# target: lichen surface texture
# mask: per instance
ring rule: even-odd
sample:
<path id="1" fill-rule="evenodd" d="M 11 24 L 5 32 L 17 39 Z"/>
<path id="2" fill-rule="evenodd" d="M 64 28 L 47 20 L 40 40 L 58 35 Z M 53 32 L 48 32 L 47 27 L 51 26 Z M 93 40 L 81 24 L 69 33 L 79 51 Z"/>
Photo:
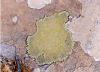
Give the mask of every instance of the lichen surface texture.
<path id="1" fill-rule="evenodd" d="M 38 65 L 40 65 L 49 64 L 53 62 L 65 60 L 63 59 L 67 58 L 68 55 L 72 53 L 72 51 L 74 43 L 72 40 L 72 34 L 69 30 L 65 30 L 65 24 L 68 20 L 68 16 L 69 16 L 68 12 L 64 11 L 63 11 L 59 13 L 55 13 L 54 15 L 48 17 L 44 17 L 44 18 L 39 20 L 36 22 L 37 30 L 35 34 L 31 36 L 28 36 L 27 41 L 27 47 L 28 53 L 30 56 L 35 58 Z"/>

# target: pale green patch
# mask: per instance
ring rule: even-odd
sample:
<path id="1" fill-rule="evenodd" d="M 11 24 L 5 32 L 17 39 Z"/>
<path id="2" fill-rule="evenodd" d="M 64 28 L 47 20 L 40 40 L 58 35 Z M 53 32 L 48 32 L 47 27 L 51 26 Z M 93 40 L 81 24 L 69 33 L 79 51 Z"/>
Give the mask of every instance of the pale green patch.
<path id="1" fill-rule="evenodd" d="M 36 22 L 37 27 L 37 31 L 34 35 L 30 36 L 28 36 L 27 41 L 27 47 L 28 53 L 30 56 L 35 58 L 38 65 L 40 65 L 49 64 L 53 62 L 60 61 L 64 60 L 68 55 L 72 53 L 72 51 L 74 43 L 72 40 L 72 34 L 69 30 L 65 30 L 65 22 L 69 21 L 68 20 L 68 16 L 69 16 L 68 12 L 64 11 L 63 12 L 57 13 L 54 14 L 54 15 L 47 17 L 45 17 Z"/>

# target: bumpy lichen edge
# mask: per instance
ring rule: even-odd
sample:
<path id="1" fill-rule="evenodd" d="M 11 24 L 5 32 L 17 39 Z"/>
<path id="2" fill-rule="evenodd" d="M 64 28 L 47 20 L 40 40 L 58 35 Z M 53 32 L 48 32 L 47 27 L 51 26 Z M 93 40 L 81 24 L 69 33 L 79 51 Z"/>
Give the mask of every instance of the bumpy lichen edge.
<path id="1" fill-rule="evenodd" d="M 70 52 L 68 52 L 68 55 L 70 55 L 71 54 L 74 47 L 74 42 L 71 37 L 72 43 L 72 47 Z M 56 61 L 52 61 L 52 62 L 40 64 L 37 62 L 38 65 L 41 65 L 50 64 L 54 62 L 56 62 Z M 68 57 L 66 54 L 66 57 L 62 60 L 63 59 L 59 60 L 58 61 L 62 61 L 66 59 Z M 26 41 L 27 45 L 26 48 L 29 46 L 28 41 L 27 43 Z M 69 31 L 72 37 L 72 33 L 67 29 L 67 31 Z M 28 52 L 29 56 L 30 56 L 34 58 L 34 56 L 31 56 Z M 64 24 L 69 20 L 67 18 L 66 21 Z M 41 20 L 45 19 L 43 18 L 41 19 L 39 20 Z M 31 35 L 26 38 L 28 38 L 29 37 L 33 35 Z M 58 13 L 54 13 L 54 15 L 56 14 Z M 25 40 L 27 41 L 29 39 Z M 62 11 L 65 12 L 66 12 L 66 11 Z M 51 16 L 53 16 L 52 14 Z M 50 17 L 49 15 L 48 17 Z M 62 13 L 62 12 L 61 11 L 61 13 Z M 67 12 L 67 13 L 68 13 L 69 12 Z M 68 15 L 69 17 L 69 14 Z M 45 17 L 46 17 L 46 16 L 45 15 Z"/>

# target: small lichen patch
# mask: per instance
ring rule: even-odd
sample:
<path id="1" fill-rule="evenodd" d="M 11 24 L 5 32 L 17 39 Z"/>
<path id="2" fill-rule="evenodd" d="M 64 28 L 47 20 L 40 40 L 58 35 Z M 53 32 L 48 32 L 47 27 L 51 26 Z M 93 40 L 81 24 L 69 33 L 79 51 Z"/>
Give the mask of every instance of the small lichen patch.
<path id="1" fill-rule="evenodd" d="M 45 17 L 36 22 L 37 27 L 37 31 L 34 35 L 30 36 L 28 36 L 27 41 L 27 47 L 28 53 L 30 56 L 35 58 L 38 65 L 40 65 L 49 64 L 53 62 L 60 61 L 64 60 L 68 55 L 72 53 L 72 51 L 74 43 L 72 40 L 72 35 L 70 31 L 69 30 L 65 30 L 64 28 L 65 26 L 65 22 L 69 21 L 68 20 L 68 16 L 69 16 L 68 12 L 64 11 L 63 12 L 57 13 L 54 14 L 54 15 L 47 17 Z"/>

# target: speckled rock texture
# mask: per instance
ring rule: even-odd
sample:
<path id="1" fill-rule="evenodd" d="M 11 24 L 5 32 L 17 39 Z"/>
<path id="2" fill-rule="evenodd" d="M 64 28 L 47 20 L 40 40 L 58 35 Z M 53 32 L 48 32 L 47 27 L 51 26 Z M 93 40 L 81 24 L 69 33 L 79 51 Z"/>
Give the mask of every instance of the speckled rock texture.
<path id="1" fill-rule="evenodd" d="M 14 54 L 20 56 L 18 57 L 22 60 L 21 61 L 25 62 L 25 66 L 26 66 L 32 69 L 33 71 L 34 72 L 38 71 L 38 72 L 42 71 L 40 72 L 100 72 L 100 62 L 98 58 L 100 57 L 100 52 L 98 52 L 100 48 L 98 49 L 99 46 L 96 46 L 100 44 L 96 42 L 98 41 L 96 40 L 100 39 L 98 31 L 100 24 L 100 0 L 59 0 L 53 0 L 52 3 L 48 4 L 42 8 L 40 9 L 30 8 L 27 3 L 27 0 L 1 0 L 1 11 L 0 9 L 1 14 L 0 18 L 1 18 L 0 24 L 2 28 L 0 28 L 0 38 L 1 36 L 0 45 L 0 51 L 2 51 L 0 58 L 0 70 L 2 66 L 2 61 L 1 56 L 13 58 L 14 56 Z M 54 14 L 54 13 L 58 13 L 62 11 L 66 11 L 69 12 L 70 16 L 69 17 L 69 22 L 66 23 L 66 29 L 68 29 L 72 32 L 72 36 L 74 41 L 80 41 L 77 43 L 75 43 L 75 49 L 74 49 L 72 54 L 65 60 L 61 62 L 62 61 L 58 61 L 49 65 L 38 66 L 35 61 L 35 59 L 30 57 L 27 55 L 26 44 L 26 40 L 29 35 L 34 35 L 36 31 L 37 28 L 35 24 L 36 24 L 37 21 L 45 17 L 46 16 L 50 16 Z M 9 64 L 9 60 L 4 60 L 6 61 L 5 64 Z M 90 52 L 90 53 L 86 51 L 88 50 L 86 49 L 90 47 Z M 93 43 L 95 48 L 91 48 L 92 43 Z M 8 67 L 9 70 L 11 68 L 7 65 L 5 71 Z M 93 35 L 96 35 L 96 38 L 94 38 L 95 36 Z M 88 53 L 88 54 L 84 53 L 86 52 Z M 90 54 L 91 55 L 91 56 L 87 55 Z M 90 39 L 93 38 L 93 40 Z M 7 50 L 4 49 L 8 48 L 7 49 Z M 16 54 L 14 52 L 15 50 Z M 96 59 L 98 61 L 95 61 Z M 5 50 L 3 51 L 1 50 Z M 9 57 L 8 56 L 9 54 Z M 94 59 L 95 57 L 95 60 Z"/>
<path id="2" fill-rule="evenodd" d="M 8 58 L 14 58 L 15 56 L 15 47 L 13 46 L 2 43 L 0 45 L 0 56 L 2 56 Z"/>
<path id="3" fill-rule="evenodd" d="M 57 0 L 52 0 L 54 1 L 50 4 L 49 4 L 41 9 L 32 9 L 29 7 L 28 6 L 26 1 L 24 0 L 19 0 L 21 1 L 15 0 L 2 0 L 1 3 L 1 8 L 2 6 L 1 13 L 1 19 L 2 23 L 1 26 L 2 24 L 1 33 L 1 42 L 4 43 L 15 46 L 16 48 L 16 52 L 18 56 L 19 54 L 20 58 L 23 58 L 26 52 L 26 43 L 25 41 L 28 35 L 33 35 L 36 30 L 35 22 L 41 18 L 45 17 L 43 16 L 48 16 L 54 14 L 55 12 L 59 12 L 65 10 L 69 12 L 72 16 L 79 16 L 82 8 L 82 4 L 77 0 L 63 0 L 65 1 Z"/>
<path id="4" fill-rule="evenodd" d="M 100 47 L 99 49 L 100 45 L 100 29 L 99 31 L 100 27 L 100 11 L 99 13 L 100 9 L 100 0 L 80 0 L 82 3 L 82 10 L 81 17 L 77 18 L 74 18 L 71 23 L 70 21 L 69 24 L 65 24 L 67 25 L 66 28 L 70 30 L 72 32 L 72 36 L 74 41 L 80 41 L 81 43 L 82 50 L 83 48 L 85 52 L 92 56 L 93 56 L 96 61 L 100 61 Z"/>
<path id="5" fill-rule="evenodd" d="M 52 63 L 49 67 L 45 68 L 44 69 L 45 72 L 99 72 L 100 70 L 100 65 L 99 67 L 100 63 L 99 65 L 100 62 L 95 62 L 93 58 L 87 54 L 81 49 L 80 44 L 79 42 L 76 42 L 74 48 L 73 53 L 65 60 L 63 61 L 65 62 L 57 62 L 53 64 Z M 43 71 L 42 69 L 41 71 Z"/>

